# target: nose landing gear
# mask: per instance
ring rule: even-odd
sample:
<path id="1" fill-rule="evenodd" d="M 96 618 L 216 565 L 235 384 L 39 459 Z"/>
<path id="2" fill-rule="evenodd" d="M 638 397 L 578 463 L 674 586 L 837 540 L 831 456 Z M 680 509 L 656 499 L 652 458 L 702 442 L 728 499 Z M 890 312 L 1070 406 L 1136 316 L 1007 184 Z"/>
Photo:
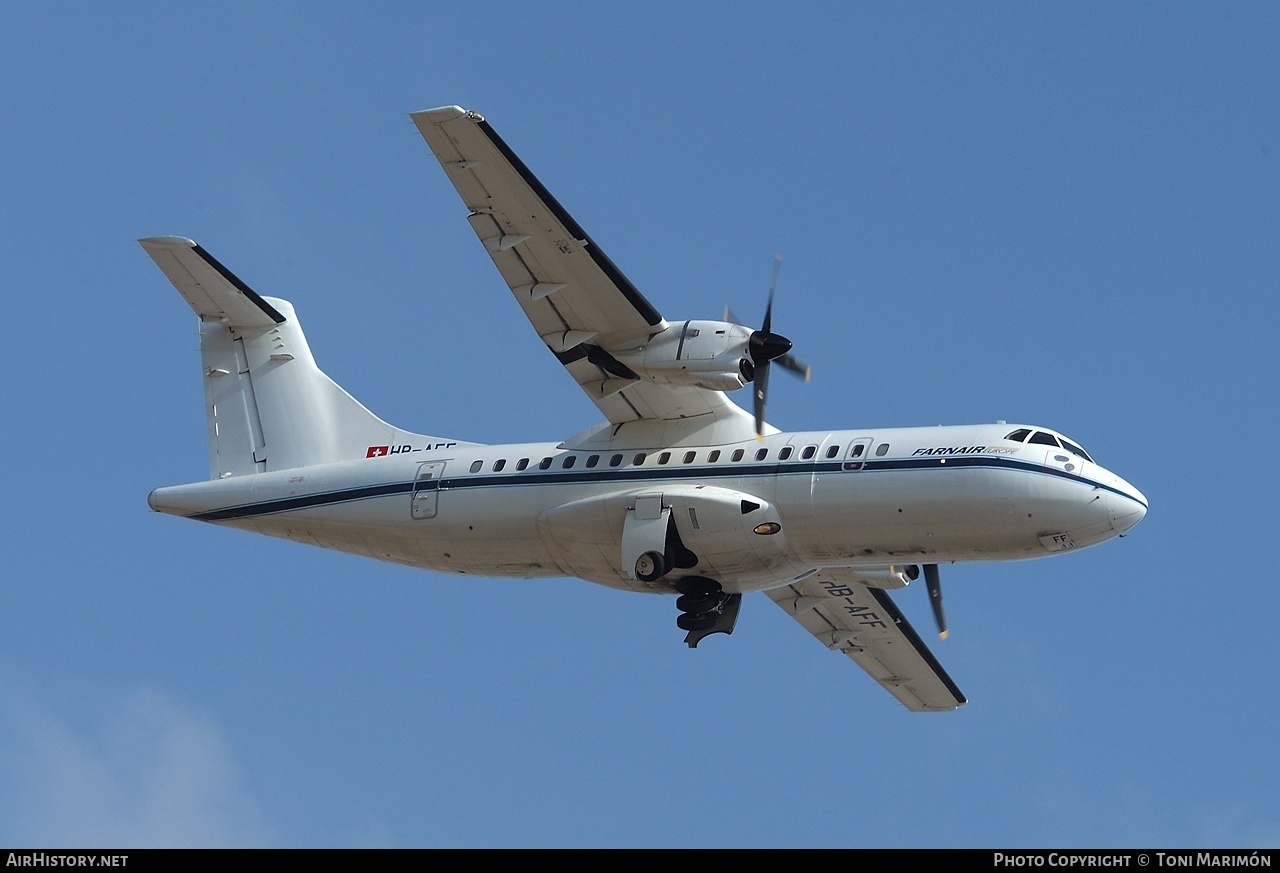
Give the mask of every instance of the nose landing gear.
<path id="1" fill-rule="evenodd" d="M 677 627 L 687 632 L 685 642 L 691 648 L 695 648 L 702 639 L 712 634 L 719 633 L 731 634 L 736 623 L 742 595 L 725 593 L 718 582 L 704 577 L 691 576 L 675 581 L 673 586 L 681 593 L 675 603 L 681 614 L 677 618 Z"/>

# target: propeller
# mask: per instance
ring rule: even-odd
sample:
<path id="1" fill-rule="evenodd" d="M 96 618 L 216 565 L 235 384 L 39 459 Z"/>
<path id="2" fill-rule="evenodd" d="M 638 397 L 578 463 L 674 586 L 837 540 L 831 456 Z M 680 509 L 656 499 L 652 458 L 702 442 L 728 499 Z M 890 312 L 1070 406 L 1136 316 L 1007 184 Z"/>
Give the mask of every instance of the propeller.
<path id="1" fill-rule="evenodd" d="M 785 369 L 803 377 L 807 383 L 811 374 L 811 367 L 790 353 L 793 345 L 786 337 L 772 332 L 772 308 L 781 262 L 781 254 L 775 254 L 773 269 L 765 316 L 761 329 L 752 332 L 748 341 L 748 355 L 750 359 L 750 372 L 743 372 L 748 379 L 754 382 L 754 415 L 757 438 L 762 435 L 768 387 L 770 364 L 776 362 Z M 741 323 L 727 306 L 725 312 L 726 321 Z"/>
<path id="2" fill-rule="evenodd" d="M 939 569 L 937 564 L 925 564 L 923 567 L 927 590 L 934 615 L 939 631 L 939 636 L 945 639 L 948 634 L 948 628 L 943 607 Z"/>

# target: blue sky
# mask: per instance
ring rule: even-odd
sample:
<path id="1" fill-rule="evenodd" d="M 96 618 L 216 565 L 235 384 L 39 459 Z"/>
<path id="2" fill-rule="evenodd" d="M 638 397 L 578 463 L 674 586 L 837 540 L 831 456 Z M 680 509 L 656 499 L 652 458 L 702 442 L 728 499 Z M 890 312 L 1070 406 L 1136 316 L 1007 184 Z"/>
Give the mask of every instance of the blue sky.
<path id="1" fill-rule="evenodd" d="M 1274 846 L 1280 842 L 1274 570 L 1277 476 L 1264 451 L 1275 433 L 1280 205 L 1280 7 L 1270 3 L 634 4 L 33 4 L 0 7 L 0 159 L 3 163 L 4 388 L 0 696 L 0 845 L 533 846 Z M 685 649 L 669 601 L 563 580 L 472 580 L 420 572 L 149 513 L 146 492 L 207 475 L 195 318 L 134 240 L 161 233 L 192 236 L 261 293 L 293 300 L 321 367 L 379 415 L 411 430 L 485 442 L 559 439 L 595 423 L 597 412 L 537 340 L 466 224 L 465 211 L 406 113 L 452 102 L 479 110 L 666 317 L 761 316 L 774 252 L 784 255 L 774 322 L 816 370 L 811 384 L 775 378 L 768 418 L 784 430 L 1027 420 L 1063 431 L 1149 496 L 1151 513 L 1127 538 L 1049 561 L 945 567 L 951 637 L 932 648 L 972 702 L 952 715 L 913 715 L 760 596 L 746 599 L 736 633 Z M 919 628 L 930 628 L 926 593 L 912 586 L 896 598 Z"/>

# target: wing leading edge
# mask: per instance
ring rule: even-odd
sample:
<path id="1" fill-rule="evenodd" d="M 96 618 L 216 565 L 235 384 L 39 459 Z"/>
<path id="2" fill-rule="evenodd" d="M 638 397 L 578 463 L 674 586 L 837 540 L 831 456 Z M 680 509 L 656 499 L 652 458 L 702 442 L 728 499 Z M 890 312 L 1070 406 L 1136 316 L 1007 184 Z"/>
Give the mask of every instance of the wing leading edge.
<path id="1" fill-rule="evenodd" d="M 410 115 L 469 210 L 469 222 L 540 337 L 609 420 L 616 425 L 641 420 L 666 421 L 705 417 L 750 422 L 750 417 L 721 392 L 690 386 L 658 384 L 637 378 L 608 351 L 635 349 L 669 326 L 662 316 L 602 251 L 479 114 L 453 106 L 415 112 Z"/>
<path id="2" fill-rule="evenodd" d="M 885 592 L 845 578 L 844 571 L 820 571 L 796 583 L 765 592 L 830 650 L 843 652 L 911 711 L 952 711 L 968 701 Z"/>

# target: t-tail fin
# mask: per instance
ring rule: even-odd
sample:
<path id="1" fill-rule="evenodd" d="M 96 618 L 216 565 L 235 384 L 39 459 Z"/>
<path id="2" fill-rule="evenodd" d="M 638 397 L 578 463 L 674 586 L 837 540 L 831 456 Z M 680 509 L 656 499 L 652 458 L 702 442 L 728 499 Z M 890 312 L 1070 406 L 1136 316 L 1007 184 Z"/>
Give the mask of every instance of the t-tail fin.
<path id="1" fill-rule="evenodd" d="M 290 302 L 261 297 L 196 243 L 181 237 L 152 237 L 139 242 L 199 316 L 211 479 L 370 457 L 409 445 L 416 447 L 467 443 L 405 432 L 380 420 L 318 368 Z"/>

